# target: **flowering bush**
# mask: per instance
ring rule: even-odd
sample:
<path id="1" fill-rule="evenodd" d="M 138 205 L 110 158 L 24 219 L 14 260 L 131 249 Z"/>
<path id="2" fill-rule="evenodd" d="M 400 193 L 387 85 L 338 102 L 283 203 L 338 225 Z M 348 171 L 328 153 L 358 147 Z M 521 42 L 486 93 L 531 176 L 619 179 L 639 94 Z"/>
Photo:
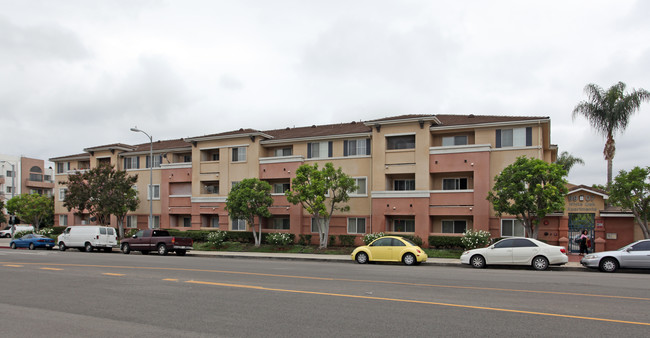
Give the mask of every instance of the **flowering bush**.
<path id="1" fill-rule="evenodd" d="M 266 235 L 266 240 L 268 244 L 279 246 L 285 246 L 290 244 L 294 241 L 293 240 L 291 235 L 287 233 L 270 233 Z"/>
<path id="2" fill-rule="evenodd" d="M 367 245 L 369 244 L 376 239 L 381 237 L 385 236 L 383 232 L 378 232 L 380 233 L 373 233 L 364 235 L 363 240 L 363 242 Z"/>
<path id="3" fill-rule="evenodd" d="M 14 234 L 14 238 L 18 239 L 28 234 L 32 234 L 33 232 L 28 230 L 24 230 L 22 231 L 16 231 Z"/>
<path id="4" fill-rule="evenodd" d="M 40 229 L 37 233 L 48 237 L 52 235 L 54 231 L 54 229 L 50 227 L 48 227 Z"/>
<path id="5" fill-rule="evenodd" d="M 488 245 L 490 240 L 490 233 L 486 231 L 482 230 L 474 231 L 468 228 L 463 234 L 461 241 L 467 250 L 476 249 L 474 248 L 484 247 Z"/>
<path id="6" fill-rule="evenodd" d="M 227 232 L 225 231 L 218 230 L 216 231 L 210 232 L 207 236 L 207 242 L 215 246 L 220 246 L 225 240 L 227 236 Z"/>

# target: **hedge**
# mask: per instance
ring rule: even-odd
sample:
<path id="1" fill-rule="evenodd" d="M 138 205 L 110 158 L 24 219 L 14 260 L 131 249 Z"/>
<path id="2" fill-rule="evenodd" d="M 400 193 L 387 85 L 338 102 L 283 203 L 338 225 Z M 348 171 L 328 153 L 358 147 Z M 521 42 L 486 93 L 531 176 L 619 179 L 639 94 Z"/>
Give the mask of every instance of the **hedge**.
<path id="1" fill-rule="evenodd" d="M 429 236 L 428 241 L 429 247 L 433 248 L 442 249 L 466 249 L 461 240 L 462 237 L 448 236 Z"/>

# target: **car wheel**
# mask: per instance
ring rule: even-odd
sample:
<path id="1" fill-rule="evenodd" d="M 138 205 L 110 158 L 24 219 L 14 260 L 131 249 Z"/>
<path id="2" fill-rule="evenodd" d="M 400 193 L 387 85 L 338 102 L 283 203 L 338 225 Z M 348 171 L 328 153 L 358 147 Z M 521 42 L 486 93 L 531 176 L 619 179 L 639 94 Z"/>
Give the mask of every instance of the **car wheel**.
<path id="1" fill-rule="evenodd" d="M 483 256 L 479 255 L 474 255 L 476 256 L 472 256 L 470 260 L 470 264 L 475 268 L 485 268 L 486 264 L 485 259 Z"/>
<path id="2" fill-rule="evenodd" d="M 59 250 L 61 251 L 65 251 L 67 248 L 64 242 L 60 242 L 59 245 Z"/>
<path id="3" fill-rule="evenodd" d="M 121 250 L 123 254 L 129 254 L 131 250 L 130 247 L 131 246 L 127 243 L 123 243 L 121 246 Z"/>
<path id="4" fill-rule="evenodd" d="M 88 252 L 92 252 L 93 250 L 93 245 L 92 247 L 91 243 L 86 243 L 85 246 L 85 251 Z"/>
<path id="5" fill-rule="evenodd" d="M 13 241 L 10 245 L 11 249 L 17 249 L 17 247 L 15 243 Z"/>
<path id="6" fill-rule="evenodd" d="M 11 234 L 5 234 L 4 237 L 6 238 L 10 238 L 11 236 Z"/>
<path id="7" fill-rule="evenodd" d="M 362 264 L 368 263 L 369 259 L 368 260 L 368 255 L 364 252 L 359 252 L 356 256 L 355 258 L 357 262 L 357 263 Z"/>
<path id="8" fill-rule="evenodd" d="M 417 261 L 415 255 L 414 255 L 411 253 L 407 253 L 403 256 L 402 260 L 405 265 L 409 266 L 414 265 Z"/>
<path id="9" fill-rule="evenodd" d="M 618 261 L 613 258 L 605 258 L 603 259 L 602 259 L 599 265 L 600 270 L 604 272 L 615 272 L 618 268 Z"/>
<path id="10" fill-rule="evenodd" d="M 35 247 L 33 243 L 30 243 L 29 246 L 29 250 L 35 250 Z"/>
<path id="11" fill-rule="evenodd" d="M 549 264 L 548 259 L 542 256 L 538 256 L 534 258 L 532 262 L 532 265 L 535 270 L 545 270 L 548 268 Z"/>
<path id="12" fill-rule="evenodd" d="M 158 250 L 157 250 L 159 255 L 163 255 L 161 256 L 167 255 L 168 251 L 168 250 L 165 244 L 159 244 L 158 246 Z"/>

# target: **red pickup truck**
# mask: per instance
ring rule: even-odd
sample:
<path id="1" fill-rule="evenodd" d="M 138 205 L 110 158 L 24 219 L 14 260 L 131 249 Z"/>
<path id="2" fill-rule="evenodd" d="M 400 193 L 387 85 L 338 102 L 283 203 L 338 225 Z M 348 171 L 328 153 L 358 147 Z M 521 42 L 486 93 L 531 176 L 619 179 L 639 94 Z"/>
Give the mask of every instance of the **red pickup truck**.
<path id="1" fill-rule="evenodd" d="M 120 246 L 121 250 L 124 254 L 128 254 L 132 251 L 140 251 L 144 254 L 147 254 L 151 251 L 157 251 L 159 255 L 167 255 L 168 252 L 175 252 L 177 255 L 182 256 L 186 254 L 187 250 L 193 249 L 193 241 L 191 238 L 187 238 L 171 236 L 167 230 L 156 230 L 141 230 L 131 237 L 123 239 Z"/>

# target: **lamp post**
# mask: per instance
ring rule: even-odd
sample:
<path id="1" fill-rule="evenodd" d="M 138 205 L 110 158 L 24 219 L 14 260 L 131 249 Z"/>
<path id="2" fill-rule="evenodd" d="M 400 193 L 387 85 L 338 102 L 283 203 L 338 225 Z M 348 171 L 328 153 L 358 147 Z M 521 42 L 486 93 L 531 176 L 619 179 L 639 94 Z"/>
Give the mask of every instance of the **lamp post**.
<path id="1" fill-rule="evenodd" d="M 134 132 L 140 132 L 144 134 L 149 138 L 150 142 L 150 180 L 148 189 L 149 207 L 149 217 L 148 228 L 151 229 L 153 228 L 153 215 L 152 211 L 153 193 L 153 166 L 154 162 L 153 157 L 153 139 L 149 134 L 144 131 L 137 128 L 137 126 L 129 129 Z"/>
<path id="2" fill-rule="evenodd" d="M 15 165 L 14 163 L 3 160 L 0 160 L 0 163 L 5 163 L 11 165 L 12 171 L 12 184 L 11 197 L 14 198 L 15 194 L 15 176 L 16 174 L 15 169 Z M 15 226 L 12 221 L 11 234 L 12 238 L 13 238 Z"/>

